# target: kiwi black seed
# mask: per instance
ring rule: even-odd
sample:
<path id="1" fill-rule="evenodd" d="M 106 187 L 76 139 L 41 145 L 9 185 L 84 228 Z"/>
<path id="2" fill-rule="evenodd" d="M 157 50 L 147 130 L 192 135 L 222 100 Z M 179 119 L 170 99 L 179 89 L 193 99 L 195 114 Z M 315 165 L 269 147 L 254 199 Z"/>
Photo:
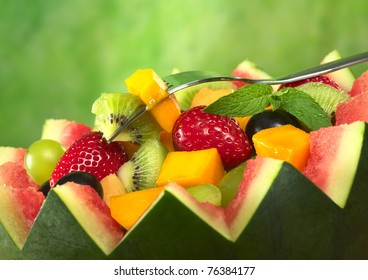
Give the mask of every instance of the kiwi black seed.
<path id="1" fill-rule="evenodd" d="M 98 99 L 96 99 L 92 106 L 92 113 L 95 114 L 95 128 L 102 132 L 105 138 L 109 139 L 123 122 L 145 105 L 138 97 L 129 93 L 102 93 Z M 147 114 L 149 116 L 144 119 L 145 121 L 138 121 L 140 118 L 129 126 L 119 137 L 121 139 L 115 139 L 118 140 L 131 141 L 138 144 L 142 143 L 144 141 L 147 134 L 159 136 L 159 129 L 157 124 L 154 120 L 150 121 L 147 118 L 151 116 Z"/>
<path id="2" fill-rule="evenodd" d="M 149 112 L 146 112 L 142 115 L 131 124 L 115 138 L 115 141 L 131 141 L 132 143 L 141 145 L 148 139 L 154 139 L 159 140 L 160 136 L 160 127 L 152 116 Z"/>
<path id="3" fill-rule="evenodd" d="M 128 192 L 137 190 L 141 189 L 145 189 L 149 188 L 156 187 L 156 181 L 162 165 L 166 156 L 168 151 L 164 145 L 159 141 L 155 139 L 148 139 L 143 143 L 137 151 L 128 162 L 124 163 L 117 173 L 125 188 Z"/>

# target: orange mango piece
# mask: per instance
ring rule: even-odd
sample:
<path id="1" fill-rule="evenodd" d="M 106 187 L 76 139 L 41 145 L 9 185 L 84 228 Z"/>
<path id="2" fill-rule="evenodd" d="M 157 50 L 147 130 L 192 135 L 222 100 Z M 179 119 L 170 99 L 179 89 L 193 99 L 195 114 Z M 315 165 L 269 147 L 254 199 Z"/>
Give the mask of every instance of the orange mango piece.
<path id="1" fill-rule="evenodd" d="M 217 89 L 203 88 L 197 92 L 194 96 L 191 104 L 190 107 L 194 107 L 196 106 L 203 105 L 207 106 L 212 103 L 216 101 L 216 100 L 233 92 L 234 91 L 232 88 L 222 89 Z"/>
<path id="2" fill-rule="evenodd" d="M 163 81 L 155 71 L 151 69 L 138 69 L 127 79 L 125 81 L 128 91 L 133 94 L 140 97 L 141 100 L 146 104 L 148 109 L 151 109 L 155 104 L 159 102 L 163 99 L 168 96 L 167 88 L 167 84 Z"/>
<path id="3" fill-rule="evenodd" d="M 166 147 L 169 152 L 174 150 L 173 142 L 172 133 L 169 133 L 165 131 L 161 131 L 160 134 L 160 142 Z"/>
<path id="4" fill-rule="evenodd" d="M 254 135 L 252 139 L 255 147 L 256 154 L 265 157 L 269 157 L 286 161 L 288 162 L 301 171 L 303 170 L 309 157 L 310 142 L 308 133 L 291 125 L 285 125 L 266 129 L 260 131 Z"/>
<path id="5" fill-rule="evenodd" d="M 181 111 L 178 103 L 175 97 L 175 96 L 172 95 L 165 98 L 155 106 L 151 108 L 150 112 L 157 122 L 165 132 L 171 133 L 176 120 L 177 120 L 180 115 Z"/>
<path id="6" fill-rule="evenodd" d="M 164 187 L 157 187 L 155 188 L 145 189 L 132 192 L 129 192 L 125 194 L 114 196 L 110 198 L 110 206 L 111 216 L 122 226 L 128 231 L 139 219 L 164 189 Z"/>
<path id="7" fill-rule="evenodd" d="M 189 187 L 207 183 L 216 185 L 223 176 L 225 172 L 220 156 L 216 148 L 212 148 L 208 149 L 195 151 L 174 151 L 168 153 L 162 166 L 156 183 L 159 186 L 163 186 L 171 182 L 175 182 L 184 187 Z"/>

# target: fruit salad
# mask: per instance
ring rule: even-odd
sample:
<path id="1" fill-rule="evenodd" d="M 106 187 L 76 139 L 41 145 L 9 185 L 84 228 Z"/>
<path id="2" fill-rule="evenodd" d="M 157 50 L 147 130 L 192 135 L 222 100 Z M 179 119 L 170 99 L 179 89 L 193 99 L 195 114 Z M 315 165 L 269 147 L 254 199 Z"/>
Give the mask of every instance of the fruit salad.
<path id="1" fill-rule="evenodd" d="M 127 93 L 102 93 L 90 107 L 94 122 L 93 126 L 66 119 L 47 119 L 43 125 L 42 135 L 27 147 L 0 147 L 0 259 L 364 259 L 368 257 L 368 223 L 366 218 L 368 193 L 367 185 L 368 159 L 368 71 L 355 78 L 350 69 L 345 69 L 326 75 L 278 86 L 223 82 L 200 85 L 168 95 L 166 82 L 152 69 L 139 69 L 125 80 Z M 271 76 L 245 60 L 234 69 L 233 75 L 256 78 L 267 78 Z M 148 110 L 115 137 L 111 138 L 123 122 L 145 106 Z M 321 63 L 340 58 L 340 54 L 336 50 L 326 56 Z"/>

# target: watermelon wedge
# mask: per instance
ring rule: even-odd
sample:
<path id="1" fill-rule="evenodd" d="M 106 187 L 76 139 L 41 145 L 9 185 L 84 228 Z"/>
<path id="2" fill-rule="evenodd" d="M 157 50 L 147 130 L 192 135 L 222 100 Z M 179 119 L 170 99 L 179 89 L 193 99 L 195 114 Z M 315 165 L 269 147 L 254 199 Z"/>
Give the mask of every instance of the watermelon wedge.
<path id="1" fill-rule="evenodd" d="M 366 123 L 362 122 L 355 122 L 348 125 L 333 126 L 314 131 L 310 133 L 310 142 L 311 148 L 310 157 L 303 173 L 322 190 L 338 205 L 343 209 L 349 196 L 351 187 L 356 176 L 359 161 L 361 154 L 366 127 Z"/>
<path id="2" fill-rule="evenodd" d="M 368 122 L 368 90 L 367 92 L 352 97 L 348 100 L 339 104 L 335 114 L 336 120 L 335 125 L 345 124 L 349 124 L 356 121 L 363 121 Z"/>
<path id="3" fill-rule="evenodd" d="M 74 183 L 69 182 L 65 184 L 54 188 L 49 192 L 48 197 L 28 237 L 23 249 L 25 257 L 29 258 L 56 259 L 98 259 L 105 258 L 114 248 L 124 235 L 117 222 L 111 218 L 109 208 L 92 187 L 79 185 Z"/>
<path id="4" fill-rule="evenodd" d="M 15 245 L 20 249 L 22 249 L 24 243 L 45 199 L 44 195 L 31 187 L 19 188 L 9 186 L 1 184 L 0 187 L 0 219 L 2 235 L 4 236 L 6 231 L 8 236 L 12 239 Z M 2 242 L 6 242 L 10 246 L 6 239 L 7 238 L 1 238 Z"/>

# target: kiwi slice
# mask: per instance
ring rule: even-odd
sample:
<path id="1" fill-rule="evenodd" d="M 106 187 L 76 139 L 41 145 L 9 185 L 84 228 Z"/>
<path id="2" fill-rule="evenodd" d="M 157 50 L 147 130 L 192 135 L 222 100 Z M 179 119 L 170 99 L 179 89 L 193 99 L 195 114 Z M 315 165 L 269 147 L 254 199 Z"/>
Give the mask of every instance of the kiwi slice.
<path id="1" fill-rule="evenodd" d="M 118 171 L 117 174 L 125 188 L 128 192 L 137 190 L 150 188 L 157 187 L 156 182 L 158 176 L 165 158 L 168 152 L 164 145 L 159 141 L 155 139 L 147 139 L 133 155 L 131 159 L 127 162 L 122 165 Z"/>
<path id="2" fill-rule="evenodd" d="M 160 128 L 156 121 L 148 111 L 142 115 L 138 118 L 123 131 L 113 140 L 118 141 L 129 141 L 135 144 L 141 145 L 148 139 L 153 139 L 160 140 Z"/>
<path id="3" fill-rule="evenodd" d="M 331 117 L 335 112 L 338 105 L 339 104 L 349 99 L 350 97 L 345 91 L 339 90 L 332 87 L 326 84 L 319 82 L 310 82 L 301 85 L 295 88 L 304 92 L 313 98 L 315 102 L 319 104 L 324 111 Z"/>
<path id="4" fill-rule="evenodd" d="M 121 123 L 131 116 L 145 105 L 138 97 L 129 93 L 102 93 L 98 99 L 96 99 L 92 106 L 92 113 L 95 114 L 95 128 L 103 133 L 104 137 L 108 140 L 112 136 L 119 127 Z M 118 141 L 130 141 L 136 144 L 141 144 L 147 139 L 152 137 L 158 139 L 160 132 L 159 126 L 149 113 L 146 113 L 135 121 L 117 137 L 113 140 Z"/>

